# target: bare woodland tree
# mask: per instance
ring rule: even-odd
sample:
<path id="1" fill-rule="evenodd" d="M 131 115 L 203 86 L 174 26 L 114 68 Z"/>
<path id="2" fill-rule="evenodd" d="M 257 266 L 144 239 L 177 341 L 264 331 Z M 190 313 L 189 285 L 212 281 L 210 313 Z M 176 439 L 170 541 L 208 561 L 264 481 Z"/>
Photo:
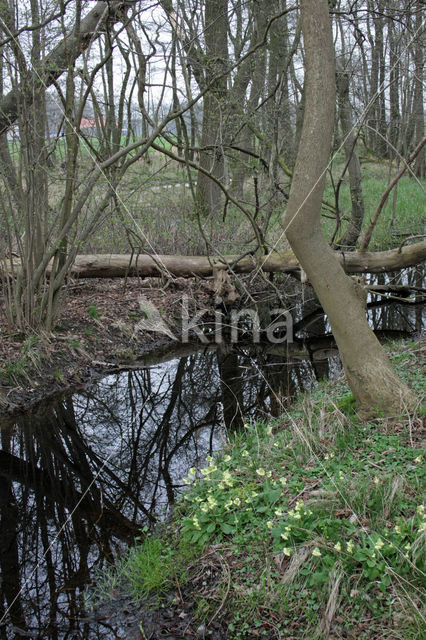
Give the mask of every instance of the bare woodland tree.
<path id="1" fill-rule="evenodd" d="M 325 25 L 324 2 L 302 4 L 302 13 L 292 0 L 267 2 L 231 0 L 164 0 L 152 7 L 139 0 L 116 2 L 49 2 L 8 0 L 0 6 L 0 120 L 1 260 L 5 309 L 9 322 L 25 330 L 43 327 L 51 331 L 61 310 L 61 297 L 71 270 L 96 268 L 95 261 L 78 255 L 89 253 L 95 234 L 111 234 L 115 219 L 128 249 L 149 254 L 140 263 L 169 275 L 167 264 L 189 271 L 176 256 L 161 260 L 162 248 L 153 243 L 157 221 L 139 214 L 146 181 L 164 165 L 182 166 L 191 189 L 183 205 L 186 225 L 198 219 L 201 246 L 220 259 L 222 254 L 207 224 L 221 228 L 233 212 L 236 226 L 244 230 L 241 253 L 269 253 L 270 270 L 297 269 L 291 253 L 284 261 L 272 251 L 280 247 L 277 226 L 291 186 L 291 199 L 287 211 L 288 238 L 323 303 L 340 346 L 348 377 L 362 408 L 370 408 L 377 403 L 392 410 L 401 400 L 411 404 L 412 397 L 393 375 L 380 348 L 369 333 L 362 304 L 319 230 L 321 212 L 336 221 L 333 245 L 366 251 L 382 206 L 381 199 L 369 225 L 365 225 L 361 173 L 362 158 L 389 162 L 389 175 L 396 173 L 383 197 L 383 204 L 403 173 L 397 163 L 412 164 L 415 176 L 424 177 L 423 45 L 422 3 L 416 0 L 359 0 L 330 2 L 335 29 L 334 48 L 328 40 L 329 17 Z M 312 14 L 323 24 L 321 45 L 327 77 L 326 114 L 320 105 L 312 107 L 312 90 L 321 102 L 322 94 L 312 78 L 312 43 L 301 41 L 301 14 L 305 25 L 305 39 L 312 38 Z M 344 159 L 340 176 L 333 180 L 334 203 L 323 198 L 323 172 L 327 166 L 332 134 L 337 148 L 342 147 Z M 120 186 L 131 171 L 140 198 L 132 211 L 120 193 Z M 351 212 L 342 212 L 339 198 L 346 173 L 350 182 Z M 158 164 L 148 178 L 138 161 L 155 152 Z M 301 162 L 308 182 L 315 187 L 301 214 L 297 213 L 309 191 L 302 183 Z M 331 117 L 335 112 L 334 58 L 338 59 L 338 118 Z M 374 264 L 366 253 L 354 256 L 353 265 Z M 402 398 L 391 402 L 386 385 L 400 389 Z M 411 253 L 424 257 L 424 243 Z M 361 355 L 360 342 L 370 355 L 366 361 Z M 167 211 L 167 226 L 174 227 L 173 216 Z M 348 308 L 351 314 L 351 338 L 347 326 Z M 398 254 L 402 260 L 412 247 L 407 247 Z M 312 137 L 306 140 L 308 126 L 312 126 Z"/>

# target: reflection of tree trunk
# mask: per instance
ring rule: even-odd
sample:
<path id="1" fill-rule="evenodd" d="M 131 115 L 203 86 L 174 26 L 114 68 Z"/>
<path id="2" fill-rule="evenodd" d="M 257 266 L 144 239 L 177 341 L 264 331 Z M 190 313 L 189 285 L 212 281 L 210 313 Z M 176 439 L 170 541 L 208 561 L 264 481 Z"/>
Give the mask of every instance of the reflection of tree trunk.
<path id="1" fill-rule="evenodd" d="M 310 299 L 302 305 L 302 323 L 305 316 L 311 317 L 312 318 L 305 332 L 307 339 L 305 343 L 310 356 L 310 361 L 317 380 L 326 379 L 329 377 L 329 360 L 327 356 L 322 359 L 316 359 L 314 351 L 310 346 L 309 339 L 313 339 L 315 345 L 315 339 L 318 338 L 320 339 L 326 336 L 326 319 L 322 309 L 314 299 Z"/>
<path id="2" fill-rule="evenodd" d="M 0 476 L 0 561 L 2 589 L 11 620 L 14 625 L 25 630 L 27 627 L 20 594 L 21 585 L 20 580 L 20 562 L 18 550 L 18 508 L 12 488 L 12 481 Z M 5 431 L 1 430 L 1 434 L 2 446 L 8 449 L 9 445 L 5 440 L 10 440 L 5 435 Z"/>
<path id="3" fill-rule="evenodd" d="M 217 352 L 217 358 L 222 394 L 223 414 L 226 427 L 230 430 L 234 431 L 242 428 L 244 411 L 243 402 L 243 382 L 237 354 L 235 351 L 228 351 L 219 345 Z"/>
<path id="4" fill-rule="evenodd" d="M 297 391 L 293 375 L 294 364 L 290 362 L 283 363 L 281 358 L 272 355 L 267 357 L 264 369 L 269 391 L 270 410 L 271 416 L 278 417 L 283 414 L 283 409 L 289 405 L 295 398 Z"/>

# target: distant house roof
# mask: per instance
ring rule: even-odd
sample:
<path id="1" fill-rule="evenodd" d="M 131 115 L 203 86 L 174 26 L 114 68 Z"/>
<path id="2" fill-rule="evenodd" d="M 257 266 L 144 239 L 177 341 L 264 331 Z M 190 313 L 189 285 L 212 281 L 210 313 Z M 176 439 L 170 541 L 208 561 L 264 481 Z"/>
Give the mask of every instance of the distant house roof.
<path id="1" fill-rule="evenodd" d="M 80 124 L 80 129 L 95 129 L 97 125 L 98 125 L 102 122 L 104 126 L 106 122 L 106 117 L 98 118 L 100 117 L 94 118 L 87 118 L 85 117 L 81 119 Z"/>

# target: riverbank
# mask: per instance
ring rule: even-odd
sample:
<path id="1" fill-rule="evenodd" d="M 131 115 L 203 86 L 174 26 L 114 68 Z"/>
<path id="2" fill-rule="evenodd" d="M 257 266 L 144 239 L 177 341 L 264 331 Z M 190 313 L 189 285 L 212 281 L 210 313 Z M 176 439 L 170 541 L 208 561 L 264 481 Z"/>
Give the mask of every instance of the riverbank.
<path id="1" fill-rule="evenodd" d="M 25 334 L 7 326 L 4 315 L 0 314 L 0 415 L 14 414 L 28 410 L 54 394 L 77 388 L 109 372 L 132 366 L 138 358 L 171 340 L 158 323 L 164 318 L 170 330 L 180 331 L 182 296 L 186 295 L 195 312 L 201 309 L 211 309 L 212 294 L 208 282 L 184 279 L 176 279 L 167 286 L 157 278 L 140 280 L 132 278 L 127 281 L 99 279 L 77 281 L 68 286 L 63 310 L 52 333 L 34 332 Z"/>
<path id="2" fill-rule="evenodd" d="M 423 627 L 422 608 L 426 517 L 424 505 L 425 473 L 424 461 L 425 423 L 421 400 L 424 390 L 425 345 L 411 343 L 389 345 L 395 367 L 419 394 L 418 415 L 360 423 L 357 419 L 352 395 L 342 379 L 320 383 L 313 393 L 302 396 L 281 419 L 268 424 L 248 423 L 242 432 L 233 434 L 220 457 L 209 460 L 204 468 L 191 470 L 186 481 L 188 487 L 176 509 L 171 523 L 134 548 L 103 584 L 98 584 L 98 593 L 125 593 L 139 601 L 131 610 L 138 620 L 141 639 L 201 637 L 232 640 L 254 638 L 297 640 L 319 638 L 340 638 L 421 640 Z M 114 596 L 108 607 L 114 608 Z"/>

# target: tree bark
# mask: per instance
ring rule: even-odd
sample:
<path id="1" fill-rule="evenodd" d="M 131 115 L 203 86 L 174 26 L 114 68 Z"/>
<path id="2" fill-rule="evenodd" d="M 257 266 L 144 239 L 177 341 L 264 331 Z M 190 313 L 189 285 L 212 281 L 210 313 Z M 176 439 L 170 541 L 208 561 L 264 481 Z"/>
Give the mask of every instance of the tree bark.
<path id="1" fill-rule="evenodd" d="M 190 277 L 194 276 L 207 277 L 213 276 L 213 268 L 231 268 L 234 273 L 239 274 L 261 269 L 265 272 L 300 273 L 300 266 L 298 261 L 292 250 L 285 253 L 272 253 L 260 258 L 249 257 L 238 260 L 238 256 L 233 255 L 225 256 L 226 262 L 206 256 L 150 255 L 97 254 L 77 255 L 69 274 L 75 278 L 155 277 L 159 277 L 165 274 L 176 277 Z M 426 259 L 426 240 L 409 246 L 382 252 L 330 252 L 334 261 L 341 264 L 346 273 L 382 273 L 388 271 L 394 271 L 417 265 Z M 14 260 L 14 272 L 19 270 L 20 261 Z M 46 271 L 48 276 L 52 267 L 51 262 Z"/>
<path id="2" fill-rule="evenodd" d="M 357 241 L 360 234 L 364 217 L 364 204 L 361 180 L 361 167 L 356 148 L 356 141 L 352 119 L 352 110 L 349 98 L 349 75 L 343 71 L 339 71 L 336 78 L 340 121 L 342 130 L 344 148 L 349 176 L 352 209 L 351 216 L 347 229 L 342 239 L 337 244 L 342 247 L 355 247 Z"/>
<path id="3" fill-rule="evenodd" d="M 418 145 L 424 136 L 424 93 L 423 89 L 424 67 L 424 28 L 422 31 L 422 2 L 418 1 L 416 5 L 416 16 L 415 27 L 417 34 L 414 57 L 415 67 L 415 72 L 414 81 L 415 85 L 414 104 L 415 136 L 415 144 Z M 417 156 L 414 171 L 415 175 L 419 178 L 426 178 L 426 172 L 425 153 L 423 149 Z"/>
<path id="4" fill-rule="evenodd" d="M 209 92 L 205 94 L 203 104 L 203 115 L 200 160 L 200 165 L 220 181 L 224 181 L 225 163 L 223 151 L 225 121 L 224 114 L 226 110 L 227 82 L 227 76 L 223 73 L 228 63 L 228 48 L 227 44 L 228 24 L 228 5 L 227 0 L 206 0 L 205 11 L 205 27 L 206 57 L 205 65 L 207 85 L 217 76 Z M 218 184 L 212 180 L 204 172 L 199 172 L 197 179 L 196 206 L 198 214 L 204 217 L 218 211 L 221 205 L 222 192 Z"/>
<path id="5" fill-rule="evenodd" d="M 313 286 L 321 304 L 328 317 L 341 357 L 348 382 L 356 399 L 359 414 L 364 418 L 383 415 L 398 415 L 403 411 L 412 409 L 416 403 L 415 395 L 396 375 L 387 356 L 368 324 L 365 313 L 365 306 L 353 280 L 347 276 L 323 236 L 320 224 L 321 204 L 333 133 L 335 104 L 335 71 L 332 33 L 327 0 L 301 0 L 301 15 L 306 57 L 305 78 L 306 103 L 303 127 L 284 224 L 289 242 Z"/>

